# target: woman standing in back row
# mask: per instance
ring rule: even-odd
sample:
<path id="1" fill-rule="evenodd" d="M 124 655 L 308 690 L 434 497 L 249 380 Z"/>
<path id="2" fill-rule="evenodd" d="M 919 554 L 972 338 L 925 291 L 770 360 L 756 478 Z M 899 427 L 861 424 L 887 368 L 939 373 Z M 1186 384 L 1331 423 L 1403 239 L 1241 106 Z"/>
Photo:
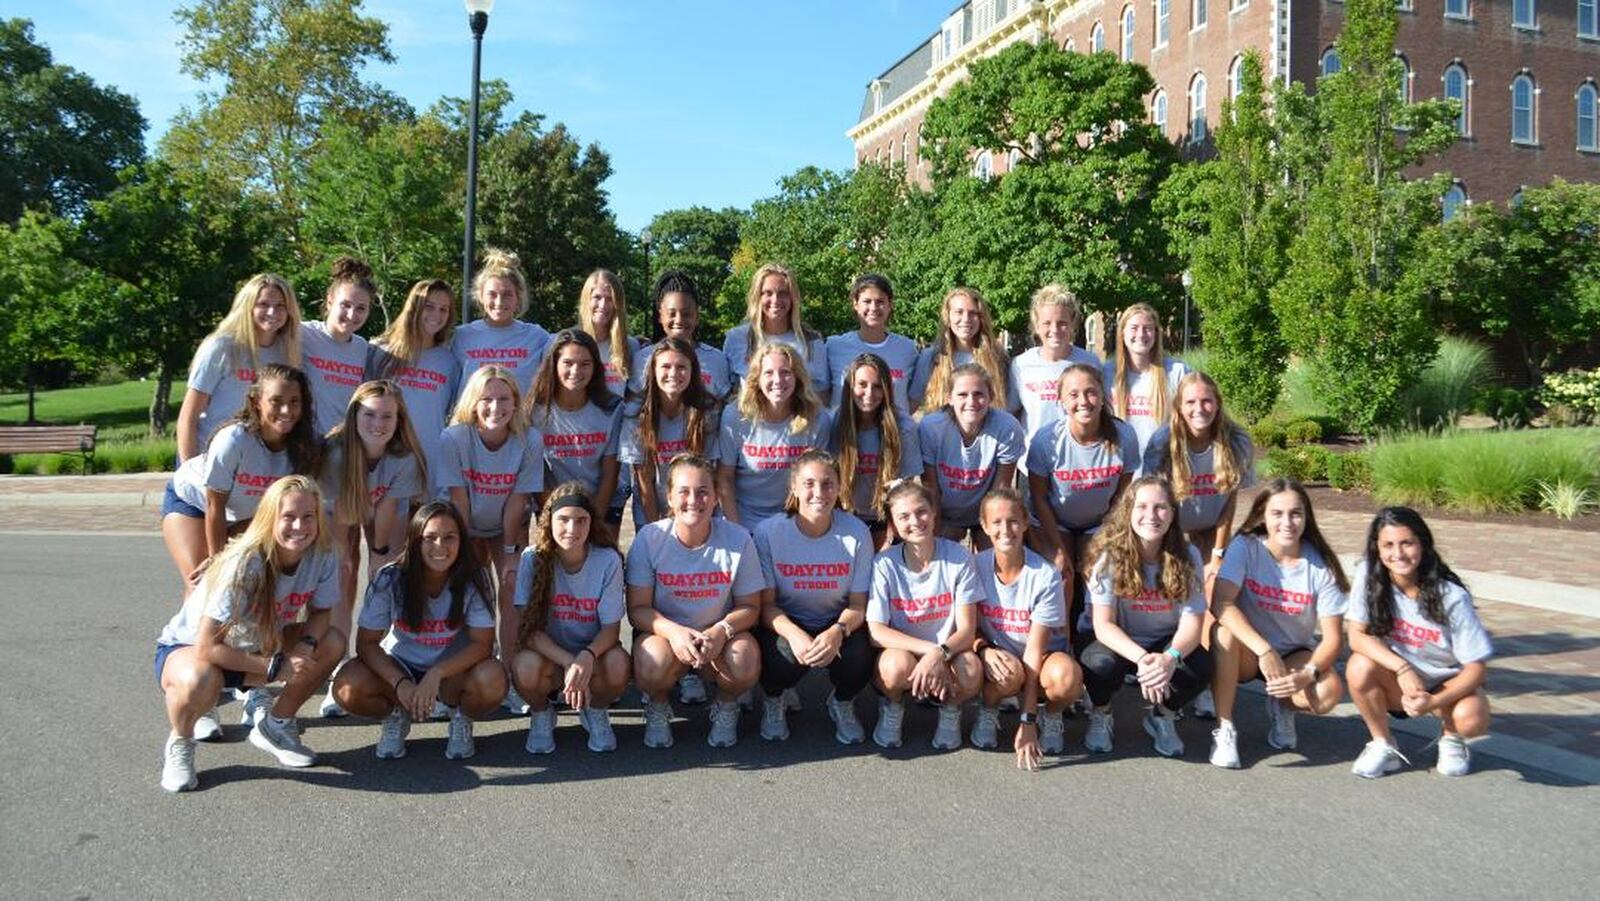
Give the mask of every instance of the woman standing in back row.
<path id="1" fill-rule="evenodd" d="M 893 408 L 908 415 L 918 398 L 910 397 L 908 389 L 914 381 L 918 355 L 917 347 L 909 338 L 889 331 L 889 324 L 893 309 L 894 295 L 888 279 L 879 274 L 866 274 L 856 279 L 850 291 L 850 300 L 858 322 L 858 330 L 827 338 L 826 351 L 831 383 L 830 408 L 839 409 L 850 392 L 849 376 L 855 361 L 864 354 L 873 354 L 885 363 L 891 377 L 889 388 Z"/>
<path id="2" fill-rule="evenodd" d="M 369 368 L 376 378 L 390 379 L 399 387 L 418 440 L 423 448 L 430 484 L 424 486 L 429 496 L 435 496 L 439 490 L 438 473 L 442 464 L 440 440 L 461 383 L 460 366 L 449 346 L 455 325 L 455 299 L 448 284 L 441 279 L 418 281 L 412 286 L 401 311 L 383 334 L 373 342 Z"/>
<path id="3" fill-rule="evenodd" d="M 529 293 L 520 260 L 515 254 L 499 250 L 488 250 L 472 286 L 473 296 L 484 318 L 464 324 L 456 329 L 452 344 L 464 380 L 481 367 L 493 365 L 500 367 L 512 376 L 519 397 L 527 395 L 550 339 L 550 333 L 539 325 L 518 318 L 529 308 Z"/>
<path id="4" fill-rule="evenodd" d="M 325 321 L 303 324 L 301 334 L 305 358 L 304 369 L 311 385 L 315 428 L 318 435 L 325 436 L 344 419 L 344 412 L 355 389 L 364 382 L 368 353 L 368 343 L 357 334 L 365 324 L 377 295 L 372 270 L 367 264 L 349 257 L 339 257 L 333 264 L 331 278 L 324 300 Z"/>
<path id="5" fill-rule="evenodd" d="M 789 270 L 776 264 L 764 264 L 754 274 L 747 297 L 746 320 L 729 330 L 726 336 L 724 350 L 734 378 L 744 380 L 752 369 L 760 367 L 754 356 L 762 346 L 774 343 L 784 344 L 794 349 L 802 365 L 800 371 L 818 397 L 829 397 L 828 359 L 823 336 L 803 324 L 801 299 L 797 283 Z"/>

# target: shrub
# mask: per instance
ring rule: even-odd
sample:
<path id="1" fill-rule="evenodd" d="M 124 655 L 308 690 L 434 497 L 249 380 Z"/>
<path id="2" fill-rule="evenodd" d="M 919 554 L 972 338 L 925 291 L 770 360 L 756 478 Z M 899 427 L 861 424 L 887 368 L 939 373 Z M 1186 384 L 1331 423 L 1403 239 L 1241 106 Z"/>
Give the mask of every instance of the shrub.
<path id="1" fill-rule="evenodd" d="M 1600 368 L 1588 371 L 1574 370 L 1547 376 L 1539 391 L 1539 400 L 1547 407 L 1547 416 L 1554 425 L 1575 425 L 1591 423 L 1600 420 Z"/>
<path id="2" fill-rule="evenodd" d="M 1472 513 L 1508 513 L 1528 508 L 1535 480 L 1527 458 L 1516 452 L 1506 453 L 1507 448 L 1490 446 L 1495 435 L 1458 435 L 1444 452 L 1441 482 L 1444 505 L 1450 508 Z"/>
<path id="3" fill-rule="evenodd" d="M 1268 451 L 1263 460 L 1263 468 L 1268 476 L 1291 478 L 1306 484 L 1326 480 L 1331 452 L 1319 445 L 1302 445 L 1288 448 L 1274 448 Z"/>
<path id="4" fill-rule="evenodd" d="M 1433 436 L 1404 436 L 1375 443 L 1369 451 L 1375 496 L 1382 503 L 1437 504 L 1469 513 L 1509 512 L 1540 508 L 1539 482 L 1567 484 L 1575 490 L 1600 490 L 1600 429 L 1575 430 L 1530 430 L 1468 433 L 1448 432 Z"/>
<path id="5" fill-rule="evenodd" d="M 1272 417 L 1268 417 L 1250 426 L 1249 431 L 1253 444 L 1262 452 L 1285 446 L 1285 435 L 1283 423 Z"/>
<path id="6" fill-rule="evenodd" d="M 1490 373 L 1490 358 L 1487 349 L 1478 343 L 1455 337 L 1446 337 L 1441 342 L 1435 357 L 1403 395 L 1401 403 L 1408 426 L 1424 430 L 1452 426 L 1459 415 L 1469 409 L 1475 392 L 1488 380 Z"/>
<path id="7" fill-rule="evenodd" d="M 1596 509 L 1595 491 L 1564 482 L 1553 483 L 1541 481 L 1538 486 L 1539 490 L 1539 508 L 1567 521 Z"/>
<path id="8" fill-rule="evenodd" d="M 1284 428 L 1285 443 L 1290 446 L 1318 443 L 1323 439 L 1323 429 L 1321 424 L 1314 419 L 1301 419 L 1286 424 Z"/>
<path id="9" fill-rule="evenodd" d="M 1469 409 L 1494 419 L 1502 428 L 1520 428 L 1526 426 L 1532 417 L 1532 405 L 1530 392 L 1506 386 L 1481 386 L 1475 393 Z"/>
<path id="10" fill-rule="evenodd" d="M 1418 437 L 1407 440 L 1381 441 L 1374 444 L 1367 453 L 1375 498 L 1382 503 L 1415 506 L 1433 506 L 1442 498 L 1442 481 L 1438 465 L 1427 439 Z"/>
<path id="11" fill-rule="evenodd" d="M 1331 487 L 1341 490 L 1371 489 L 1373 479 L 1371 465 L 1364 451 L 1353 451 L 1351 452 L 1330 454 L 1327 461 L 1327 479 Z"/>

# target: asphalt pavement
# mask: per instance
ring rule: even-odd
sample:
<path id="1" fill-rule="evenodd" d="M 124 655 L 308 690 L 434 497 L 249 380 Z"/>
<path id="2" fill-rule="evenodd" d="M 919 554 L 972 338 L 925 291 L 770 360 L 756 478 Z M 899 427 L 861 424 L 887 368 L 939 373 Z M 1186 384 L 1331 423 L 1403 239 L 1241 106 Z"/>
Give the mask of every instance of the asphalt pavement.
<path id="1" fill-rule="evenodd" d="M 573 894 L 603 898 L 1028 896 L 1064 892 L 1083 897 L 1398 897 L 1416 898 L 1591 897 L 1600 786 L 1479 751 L 1466 779 L 1438 778 L 1425 736 L 1400 736 L 1414 768 L 1371 783 L 1348 773 L 1366 733 L 1352 717 L 1300 718 L 1300 752 L 1270 751 L 1258 698 L 1245 695 L 1239 717 L 1244 770 L 1229 773 L 1208 766 L 1209 724 L 1187 720 L 1179 727 L 1189 752 L 1178 761 L 1153 756 L 1131 690 L 1118 699 L 1115 754 L 1091 759 L 1081 751 L 1082 720 L 1068 720 L 1069 753 L 1035 775 L 1017 772 L 1005 747 L 1014 719 L 1006 717 L 1000 751 L 931 751 L 932 711 L 912 708 L 903 749 L 840 748 L 822 707 L 825 680 L 807 680 L 787 744 L 761 742 L 755 713 L 745 715 L 737 748 L 708 749 L 704 708 L 680 708 L 673 750 L 643 749 L 641 717 L 631 697 L 613 711 L 621 749 L 611 755 L 590 755 L 573 716 L 561 716 L 556 755 L 536 759 L 524 753 L 525 721 L 508 717 L 479 725 L 474 760 L 444 761 L 444 723 L 417 725 L 403 761 L 374 760 L 375 723 L 306 719 L 306 740 L 322 757 L 312 770 L 282 769 L 230 725 L 224 742 L 199 746 L 200 791 L 172 797 L 156 786 L 166 722 L 150 666 L 155 635 L 177 605 L 176 577 L 156 535 L 8 535 L 0 545 L 0 710 L 0 893 L 9 898 L 545 896 Z M 865 696 L 858 703 L 869 730 L 876 712 Z"/>

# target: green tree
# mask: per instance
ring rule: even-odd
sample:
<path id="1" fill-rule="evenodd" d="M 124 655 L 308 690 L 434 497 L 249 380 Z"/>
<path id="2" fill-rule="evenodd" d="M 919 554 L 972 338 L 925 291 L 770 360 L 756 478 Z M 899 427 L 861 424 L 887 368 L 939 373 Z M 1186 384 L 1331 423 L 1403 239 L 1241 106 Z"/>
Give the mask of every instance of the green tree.
<path id="1" fill-rule="evenodd" d="M 74 287 L 82 283 L 84 274 L 69 255 L 73 229 L 68 221 L 31 209 L 14 225 L 0 225 L 0 383 L 24 387 L 28 396 L 27 423 L 35 423 L 35 392 L 40 386 L 47 387 L 71 369 L 79 357 L 77 347 L 78 323 L 73 313 Z"/>
<path id="2" fill-rule="evenodd" d="M 733 273 L 733 258 L 739 247 L 741 230 L 749 215 L 743 211 L 732 207 L 716 210 L 701 206 L 659 212 L 648 225 L 652 237 L 650 269 L 655 275 L 668 269 L 679 269 L 691 275 L 704 298 L 714 297 Z"/>
<path id="3" fill-rule="evenodd" d="M 59 216 L 73 217 L 81 213 L 86 202 L 116 187 L 116 171 L 142 159 L 145 122 L 133 98 L 111 87 L 103 87 L 73 68 L 54 64 L 49 49 L 34 42 L 32 23 L 23 19 L 0 19 L 0 223 L 16 223 L 27 207 L 45 208 Z"/>
<path id="4" fill-rule="evenodd" d="M 1291 349 L 1311 361 L 1312 382 L 1336 416 L 1363 432 L 1400 420 L 1400 394 L 1432 357 L 1437 343 L 1437 328 L 1418 280 L 1407 276 L 1420 262 L 1438 225 L 1438 199 L 1449 176 L 1406 181 L 1401 173 L 1454 141 L 1454 106 L 1441 100 L 1407 104 L 1401 92 L 1405 71 L 1393 54 L 1397 17 L 1392 0 L 1350 0 L 1345 5 L 1345 27 L 1337 45 L 1343 68 L 1320 82 L 1316 98 L 1317 126 L 1327 152 L 1306 190 L 1303 221 L 1289 250 L 1289 267 L 1273 293 L 1273 305 Z"/>

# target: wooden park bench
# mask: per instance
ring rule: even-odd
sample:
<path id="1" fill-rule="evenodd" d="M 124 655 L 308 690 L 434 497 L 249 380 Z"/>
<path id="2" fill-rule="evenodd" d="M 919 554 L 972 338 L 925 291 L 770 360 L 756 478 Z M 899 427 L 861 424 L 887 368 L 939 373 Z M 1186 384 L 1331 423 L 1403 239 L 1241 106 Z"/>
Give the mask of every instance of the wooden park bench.
<path id="1" fill-rule="evenodd" d="M 83 457 L 83 474 L 91 473 L 96 441 L 96 425 L 79 425 L 54 426 L 0 426 L 0 454 L 37 453 L 76 453 Z"/>

